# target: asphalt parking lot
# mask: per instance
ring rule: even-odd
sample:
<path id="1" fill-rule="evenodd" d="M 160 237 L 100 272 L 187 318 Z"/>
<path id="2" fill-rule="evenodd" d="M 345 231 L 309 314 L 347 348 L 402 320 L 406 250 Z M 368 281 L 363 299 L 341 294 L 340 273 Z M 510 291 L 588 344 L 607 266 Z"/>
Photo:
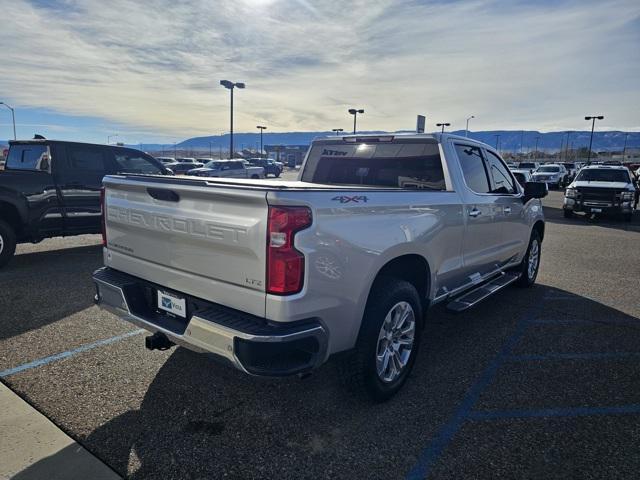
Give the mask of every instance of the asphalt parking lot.
<path id="1" fill-rule="evenodd" d="M 352 397 L 339 381 L 334 361 L 306 379 L 273 380 L 252 378 L 184 349 L 148 352 L 144 347 L 144 333 L 93 306 L 91 272 L 102 264 L 99 236 L 49 239 L 37 245 L 19 245 L 17 257 L 0 272 L 0 379 L 122 476 L 134 478 L 576 478 L 635 478 L 640 466 L 640 214 L 629 225 L 619 220 L 563 219 L 560 192 L 553 192 L 544 200 L 547 223 L 538 285 L 528 291 L 510 287 L 472 310 L 456 316 L 437 306 L 429 312 L 422 349 L 412 376 L 402 392 L 386 404 L 373 405 Z"/>

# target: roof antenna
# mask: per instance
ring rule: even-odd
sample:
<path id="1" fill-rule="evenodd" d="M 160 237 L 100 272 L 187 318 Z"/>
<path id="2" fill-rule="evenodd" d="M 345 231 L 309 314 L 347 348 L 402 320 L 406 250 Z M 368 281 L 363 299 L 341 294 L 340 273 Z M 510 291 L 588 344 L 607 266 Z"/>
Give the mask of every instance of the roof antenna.
<path id="1" fill-rule="evenodd" d="M 43 136 L 39 134 L 34 134 L 34 135 L 33 139 L 44 140 L 45 140 L 47 139 Z"/>

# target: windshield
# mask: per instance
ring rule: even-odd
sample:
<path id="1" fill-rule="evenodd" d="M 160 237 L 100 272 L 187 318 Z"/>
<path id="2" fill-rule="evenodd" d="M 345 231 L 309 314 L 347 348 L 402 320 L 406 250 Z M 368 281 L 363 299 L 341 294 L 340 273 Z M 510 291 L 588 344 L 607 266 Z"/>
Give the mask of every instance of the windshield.
<path id="1" fill-rule="evenodd" d="M 519 164 L 519 168 L 535 168 L 536 165 L 533 163 L 528 163 L 524 162 L 526 163 L 521 163 Z"/>
<path id="2" fill-rule="evenodd" d="M 423 143 L 348 144 L 344 143 L 315 145 L 311 150 L 303 174 L 302 181 L 327 184 L 369 186 L 407 189 L 446 190 L 443 170 L 437 142 Z"/>
<path id="3" fill-rule="evenodd" d="M 206 165 L 203 165 L 207 168 L 214 169 L 218 169 L 220 168 L 220 164 L 218 162 L 214 161 L 210 161 L 204 164 Z"/>
<path id="4" fill-rule="evenodd" d="M 580 172 L 576 180 L 579 181 L 590 181 L 613 182 L 618 182 L 629 183 L 630 179 L 628 171 L 620 169 L 587 169 Z"/>
<path id="5" fill-rule="evenodd" d="M 543 167 L 539 167 L 537 171 L 538 173 L 542 172 L 543 173 L 556 173 L 560 171 L 560 168 L 557 166 L 541 166 Z"/>

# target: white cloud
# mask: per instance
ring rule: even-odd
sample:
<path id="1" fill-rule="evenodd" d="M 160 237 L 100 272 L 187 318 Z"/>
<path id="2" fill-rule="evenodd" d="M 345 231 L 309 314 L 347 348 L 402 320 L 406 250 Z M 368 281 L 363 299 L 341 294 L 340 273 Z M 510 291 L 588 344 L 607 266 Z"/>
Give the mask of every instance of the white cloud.
<path id="1" fill-rule="evenodd" d="M 464 117 L 475 113 L 474 128 L 528 128 L 532 129 L 581 128 L 584 113 L 604 113 L 611 127 L 627 128 L 638 124 L 640 53 L 640 6 L 635 0 L 515 3 L 478 0 L 467 2 L 401 2 L 389 0 L 354 1 L 258 0 L 171 2 L 167 0 L 140 2 L 90 0 L 30 3 L 23 0 L 0 0 L 4 21 L 0 30 L 0 95 L 19 106 L 45 108 L 67 114 L 94 116 L 138 130 L 185 136 L 219 133 L 228 129 L 228 92 L 217 84 L 221 78 L 247 82 L 247 89 L 236 94 L 236 130 L 253 131 L 256 123 L 267 121 L 271 131 L 328 129 L 351 124 L 345 108 L 356 105 L 367 110 L 360 122 L 362 129 L 411 129 L 416 113 L 427 113 L 429 124 L 450 120 L 455 128 L 464 128 Z"/>

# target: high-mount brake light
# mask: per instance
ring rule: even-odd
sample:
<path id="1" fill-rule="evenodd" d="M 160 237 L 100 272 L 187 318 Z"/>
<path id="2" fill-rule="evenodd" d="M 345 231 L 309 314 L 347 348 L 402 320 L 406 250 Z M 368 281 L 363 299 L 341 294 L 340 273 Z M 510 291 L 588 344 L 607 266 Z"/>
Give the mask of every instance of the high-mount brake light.
<path id="1" fill-rule="evenodd" d="M 305 260 L 304 255 L 294 248 L 294 238 L 296 233 L 310 226 L 312 222 L 311 210 L 307 207 L 269 206 L 267 233 L 267 270 L 266 274 L 267 282 L 267 293 L 279 295 L 288 295 L 296 293 L 302 290 L 304 278 Z"/>
<path id="2" fill-rule="evenodd" d="M 103 186 L 100 190 L 100 196 L 101 218 L 101 225 L 102 241 L 102 245 L 106 247 L 107 245 L 106 229 L 106 225 L 105 194 L 105 187 Z"/>

